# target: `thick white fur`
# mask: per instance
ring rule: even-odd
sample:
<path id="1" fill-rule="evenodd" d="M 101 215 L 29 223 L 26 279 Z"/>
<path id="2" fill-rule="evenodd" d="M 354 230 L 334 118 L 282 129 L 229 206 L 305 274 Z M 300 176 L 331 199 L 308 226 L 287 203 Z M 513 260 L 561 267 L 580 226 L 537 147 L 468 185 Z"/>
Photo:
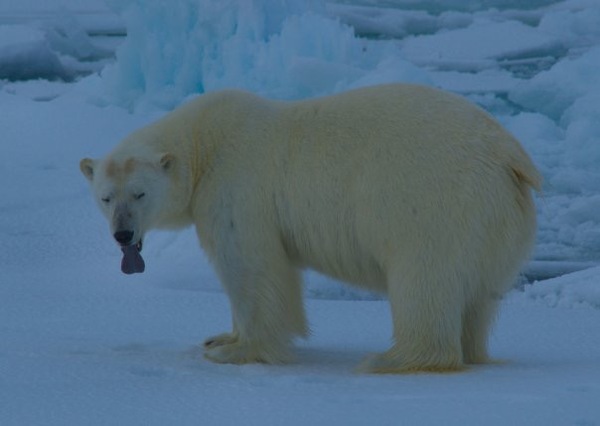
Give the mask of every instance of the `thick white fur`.
<path id="1" fill-rule="evenodd" d="M 206 340 L 206 357 L 218 363 L 287 362 L 293 337 L 307 335 L 299 271 L 306 266 L 359 286 L 388 293 L 394 328 L 394 345 L 387 352 L 371 357 L 361 365 L 364 372 L 453 371 L 467 364 L 488 362 L 486 340 L 501 296 L 511 285 L 533 245 L 536 223 L 530 188 L 540 189 L 540 176 L 519 143 L 485 112 L 458 96 L 422 86 L 396 84 L 361 89 L 329 97 L 296 102 L 270 101 L 241 91 L 225 91 L 200 96 L 159 121 L 130 135 L 104 161 L 82 160 L 82 170 L 91 180 L 99 199 L 108 190 L 117 193 L 146 192 L 146 207 L 134 208 L 139 239 L 149 228 L 195 225 L 202 245 L 213 262 L 231 302 L 234 331 Z M 151 218 L 144 218 L 144 210 L 152 212 Z M 114 168 L 107 177 L 108 163 Z M 133 181 L 139 188 L 128 189 Z"/>

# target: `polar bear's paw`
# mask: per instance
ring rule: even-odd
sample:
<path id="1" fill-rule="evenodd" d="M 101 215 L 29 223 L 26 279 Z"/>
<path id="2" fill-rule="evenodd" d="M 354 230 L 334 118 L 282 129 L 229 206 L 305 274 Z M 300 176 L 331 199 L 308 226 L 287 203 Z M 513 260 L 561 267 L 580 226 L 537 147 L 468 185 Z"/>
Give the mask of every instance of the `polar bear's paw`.
<path id="1" fill-rule="evenodd" d="M 237 339 L 237 335 L 230 333 L 224 333 L 219 335 L 211 337 L 205 340 L 204 345 L 205 349 L 215 348 L 221 346 L 234 343 Z"/>
<path id="2" fill-rule="evenodd" d="M 274 364 L 282 364 L 290 362 L 292 357 L 288 346 L 280 344 L 276 345 L 250 341 L 240 339 L 236 334 L 226 333 L 207 339 L 204 344 L 204 356 L 211 361 L 218 363 L 239 364 L 259 363 Z"/>
<path id="3" fill-rule="evenodd" d="M 450 356 L 446 355 L 423 357 L 409 357 L 403 356 L 394 350 L 369 356 L 358 366 L 357 372 L 361 373 L 380 374 L 405 374 L 425 372 L 440 373 L 450 373 L 463 371 L 465 368 L 459 356 Z"/>

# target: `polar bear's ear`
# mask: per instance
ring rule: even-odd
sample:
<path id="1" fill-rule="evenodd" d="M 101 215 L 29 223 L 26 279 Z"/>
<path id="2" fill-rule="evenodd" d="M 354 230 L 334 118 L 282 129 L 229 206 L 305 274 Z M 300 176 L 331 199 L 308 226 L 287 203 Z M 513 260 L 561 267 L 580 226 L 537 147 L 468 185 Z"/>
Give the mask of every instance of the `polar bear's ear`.
<path id="1" fill-rule="evenodd" d="M 90 181 L 94 180 L 93 179 L 94 173 L 95 160 L 89 158 L 85 158 L 80 161 L 80 169 L 85 177 Z"/>
<path id="2" fill-rule="evenodd" d="M 174 155 L 173 155 L 169 153 L 166 153 L 161 156 L 159 163 L 162 169 L 166 171 L 167 170 L 168 170 L 173 166 L 175 159 Z"/>

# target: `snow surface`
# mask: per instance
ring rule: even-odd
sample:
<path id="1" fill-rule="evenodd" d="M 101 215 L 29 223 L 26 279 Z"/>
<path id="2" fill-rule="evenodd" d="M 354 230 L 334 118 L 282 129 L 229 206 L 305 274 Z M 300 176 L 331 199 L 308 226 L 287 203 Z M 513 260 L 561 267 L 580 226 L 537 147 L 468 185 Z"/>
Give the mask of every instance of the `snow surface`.
<path id="1" fill-rule="evenodd" d="M 231 1 L 226 3 L 199 0 L 159 1 L 111 1 L 112 15 L 100 1 L 57 3 L 29 0 L 12 9 L 0 2 L 0 96 L 0 330 L 0 425 L 328 424 L 600 425 L 600 268 L 600 224 L 600 5 L 596 0 L 380 1 Z M 547 180 L 538 201 L 539 229 L 534 259 L 525 269 L 529 280 L 506 297 L 490 344 L 497 364 L 474 367 L 463 373 L 446 375 L 368 376 L 355 374 L 352 369 L 367 353 L 385 350 L 390 343 L 391 327 L 387 303 L 378 296 L 350 289 L 317 274 L 306 273 L 307 310 L 314 335 L 298 343 L 297 363 L 289 366 L 222 366 L 203 360 L 198 344 L 206 337 L 230 328 L 228 303 L 211 268 L 198 247 L 193 231 L 150 233 L 145 243 L 146 274 L 126 277 L 119 272 L 120 255 L 77 167 L 83 156 L 101 156 L 129 132 L 161 116 L 194 93 L 234 85 L 279 98 L 303 98 L 394 80 L 423 82 L 459 92 L 490 110 L 522 141 Z M 127 26 L 128 39 L 114 38 Z"/>

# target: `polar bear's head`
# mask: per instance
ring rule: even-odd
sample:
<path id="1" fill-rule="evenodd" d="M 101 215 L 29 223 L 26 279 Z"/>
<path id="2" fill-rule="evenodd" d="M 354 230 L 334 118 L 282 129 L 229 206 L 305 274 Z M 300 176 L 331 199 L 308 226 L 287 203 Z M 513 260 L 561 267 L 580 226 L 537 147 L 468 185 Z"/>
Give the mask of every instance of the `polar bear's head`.
<path id="1" fill-rule="evenodd" d="M 143 238 L 146 231 L 157 226 L 160 221 L 162 212 L 168 203 L 168 191 L 170 184 L 169 171 L 173 161 L 172 154 L 161 154 L 147 158 L 130 156 L 123 158 L 108 157 L 102 160 L 95 160 L 88 158 L 82 159 L 80 163 L 80 169 L 91 185 L 92 191 L 101 210 L 109 222 L 111 234 L 123 250 L 124 256 L 122 267 L 124 273 L 142 272 L 136 269 L 135 264 L 137 260 L 143 263 L 138 253 L 141 251 Z"/>

